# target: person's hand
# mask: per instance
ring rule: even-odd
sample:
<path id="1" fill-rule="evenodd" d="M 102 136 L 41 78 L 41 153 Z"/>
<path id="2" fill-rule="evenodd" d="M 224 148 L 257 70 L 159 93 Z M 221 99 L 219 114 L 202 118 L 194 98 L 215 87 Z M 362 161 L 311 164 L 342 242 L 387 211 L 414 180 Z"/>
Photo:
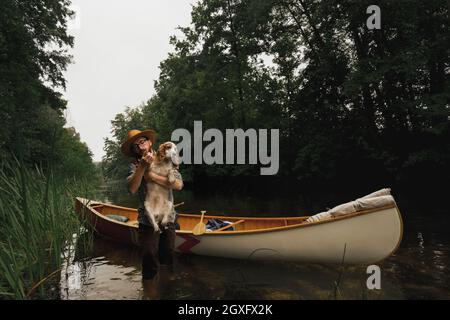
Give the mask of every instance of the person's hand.
<path id="1" fill-rule="evenodd" d="M 154 152 L 152 149 L 142 156 L 142 157 L 140 161 L 141 164 L 147 166 L 149 166 L 152 162 L 154 158 Z"/>

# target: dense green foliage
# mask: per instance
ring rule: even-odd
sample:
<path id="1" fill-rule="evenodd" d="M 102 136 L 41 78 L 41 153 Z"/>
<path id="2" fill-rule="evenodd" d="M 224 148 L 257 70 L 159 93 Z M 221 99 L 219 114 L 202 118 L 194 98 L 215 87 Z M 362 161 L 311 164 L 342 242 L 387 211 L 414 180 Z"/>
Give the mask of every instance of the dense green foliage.
<path id="1" fill-rule="evenodd" d="M 135 109 L 128 109 L 112 122 L 114 137 L 106 140 L 104 166 L 109 177 L 123 176 L 126 168 L 118 147 L 129 129 L 155 128 L 160 135 L 159 141 L 169 140 L 172 131 L 177 128 L 193 129 L 193 120 L 203 120 L 203 128 L 280 128 L 280 168 L 278 179 L 285 181 L 297 181 L 304 186 L 340 185 L 347 183 L 372 187 L 399 183 L 444 181 L 449 178 L 450 146 L 449 102 L 450 98 L 449 67 L 450 36 L 448 4 L 442 0 L 396 1 L 322 0 L 203 0 L 192 8 L 192 24 L 182 29 L 184 36 L 170 38 L 175 50 L 160 64 L 161 74 L 155 84 L 156 94 L 146 103 Z M 256 176 L 259 172 L 257 166 L 197 166 L 184 167 L 186 177 L 200 183 L 215 177 Z M 381 9 L 381 30 L 368 30 L 366 7 L 376 3 Z"/>
<path id="2" fill-rule="evenodd" d="M 64 111 L 66 107 L 66 102 L 57 88 L 65 89 L 63 73 L 70 61 L 68 50 L 73 44 L 73 38 L 67 34 L 67 19 L 73 14 L 68 8 L 70 1 L 66 0 L 55 1 L 49 0 L 27 1 L 3 0 L 0 5 L 0 161 L 11 159 L 11 153 L 29 164 L 40 164 L 44 167 L 52 166 L 58 170 L 63 170 L 70 175 L 93 175 L 96 171 L 91 159 L 92 155 L 85 144 L 80 141 L 79 136 L 72 128 L 65 128 Z"/>

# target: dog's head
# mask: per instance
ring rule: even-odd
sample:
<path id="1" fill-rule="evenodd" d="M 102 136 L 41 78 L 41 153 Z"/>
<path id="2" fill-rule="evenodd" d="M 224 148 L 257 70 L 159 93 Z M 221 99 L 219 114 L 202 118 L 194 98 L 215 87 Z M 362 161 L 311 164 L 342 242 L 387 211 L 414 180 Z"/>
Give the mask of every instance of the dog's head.
<path id="1" fill-rule="evenodd" d="M 157 154 L 156 154 L 158 161 L 171 160 L 174 165 L 174 166 L 178 167 L 180 163 L 180 159 L 178 155 L 178 151 L 176 146 L 174 143 L 170 142 L 166 142 L 162 144 L 158 147 Z"/>

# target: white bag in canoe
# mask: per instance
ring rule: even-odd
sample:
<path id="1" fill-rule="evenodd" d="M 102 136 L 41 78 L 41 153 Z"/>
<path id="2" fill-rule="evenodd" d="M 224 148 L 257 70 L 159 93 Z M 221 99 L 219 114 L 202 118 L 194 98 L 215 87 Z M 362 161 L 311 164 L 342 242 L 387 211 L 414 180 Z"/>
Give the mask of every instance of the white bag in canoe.
<path id="1" fill-rule="evenodd" d="M 345 215 L 357 212 L 358 211 L 379 208 L 391 204 L 395 204 L 395 200 L 390 194 L 390 188 L 384 188 L 363 197 L 357 199 L 353 201 L 339 205 L 325 212 L 320 213 L 310 217 L 305 222 L 316 222 L 334 218 Z"/>

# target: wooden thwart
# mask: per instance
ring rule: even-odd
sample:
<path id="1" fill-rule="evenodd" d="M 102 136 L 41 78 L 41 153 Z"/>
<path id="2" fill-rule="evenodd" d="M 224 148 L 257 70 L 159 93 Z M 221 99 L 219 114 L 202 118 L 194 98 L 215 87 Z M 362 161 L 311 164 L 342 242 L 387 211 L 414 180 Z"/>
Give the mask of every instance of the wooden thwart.
<path id="1" fill-rule="evenodd" d="M 220 228 L 214 231 L 215 232 L 225 230 L 231 227 L 236 226 L 236 225 L 244 222 L 245 220 L 243 219 L 241 220 L 239 220 L 235 222 Z"/>

